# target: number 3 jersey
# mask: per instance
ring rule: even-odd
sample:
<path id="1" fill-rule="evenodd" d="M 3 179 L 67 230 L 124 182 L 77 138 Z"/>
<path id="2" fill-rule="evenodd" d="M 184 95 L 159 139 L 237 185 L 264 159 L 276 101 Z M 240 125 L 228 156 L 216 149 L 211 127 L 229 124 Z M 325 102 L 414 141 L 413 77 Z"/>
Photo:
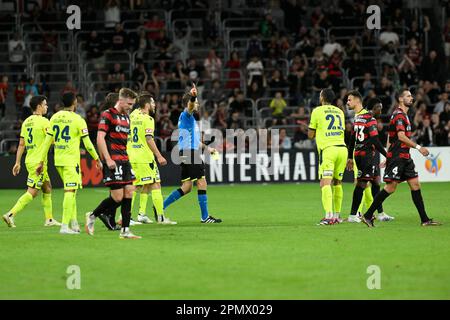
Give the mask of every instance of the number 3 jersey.
<path id="1" fill-rule="evenodd" d="M 373 155 L 375 151 L 375 148 L 370 138 L 378 136 L 377 121 L 370 112 L 363 108 L 360 112 L 355 115 L 355 119 L 352 134 L 352 139 L 355 139 L 354 155 L 357 156 Z"/>
<path id="2" fill-rule="evenodd" d="M 127 142 L 128 136 L 130 132 L 130 120 L 128 115 L 119 113 L 116 108 L 110 108 L 102 113 L 100 119 L 98 130 L 106 133 L 105 140 L 108 152 L 112 160 L 119 162 L 128 162 L 129 160 L 127 149 Z"/>
<path id="3" fill-rule="evenodd" d="M 20 137 L 24 139 L 25 147 L 26 151 L 26 155 L 25 164 L 38 164 L 40 161 L 40 148 L 44 142 L 46 133 L 50 125 L 50 121 L 46 118 L 42 116 L 38 115 L 30 115 L 23 123 L 21 129 Z M 47 157 L 45 157 L 45 164 L 47 161 Z"/>
<path id="4" fill-rule="evenodd" d="M 84 136 L 88 136 L 88 129 L 85 120 L 79 115 L 70 111 L 62 110 L 53 115 L 50 120 L 50 126 L 47 134 L 53 137 L 55 154 L 54 160 L 55 162 L 55 166 L 76 166 L 80 164 L 80 141 Z"/>
<path id="5" fill-rule="evenodd" d="M 154 133 L 154 119 L 147 114 L 142 113 L 140 109 L 136 109 L 131 113 L 130 118 L 130 135 L 128 141 L 127 148 L 127 152 L 131 163 L 141 164 L 148 164 L 154 162 L 154 156 L 147 143 L 147 136 L 153 137 Z"/>

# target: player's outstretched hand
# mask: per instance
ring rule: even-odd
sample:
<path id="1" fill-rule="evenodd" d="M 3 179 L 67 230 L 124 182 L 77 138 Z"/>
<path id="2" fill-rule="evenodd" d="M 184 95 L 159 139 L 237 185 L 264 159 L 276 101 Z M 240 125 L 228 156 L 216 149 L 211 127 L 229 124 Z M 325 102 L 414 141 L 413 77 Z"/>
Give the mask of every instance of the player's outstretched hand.
<path id="1" fill-rule="evenodd" d="M 13 167 L 12 172 L 13 176 L 17 176 L 20 172 L 21 166 L 19 163 L 16 163 Z"/>
<path id="2" fill-rule="evenodd" d="M 162 156 L 161 156 L 157 158 L 158 163 L 162 166 L 168 165 L 167 164 L 167 160 Z"/>
<path id="3" fill-rule="evenodd" d="M 354 167 L 353 160 L 354 159 L 348 159 L 347 161 L 347 165 L 346 169 L 349 171 L 353 171 L 353 165 Z"/>
<path id="4" fill-rule="evenodd" d="M 116 162 L 114 160 L 110 159 L 109 159 L 105 161 L 107 162 L 106 163 L 109 169 L 112 170 L 116 169 Z"/>
<path id="5" fill-rule="evenodd" d="M 40 163 L 36 170 L 36 174 L 39 175 L 43 172 L 43 168 L 44 166 L 43 162 L 40 162 Z"/>
<path id="6" fill-rule="evenodd" d="M 423 156 L 427 157 L 430 153 L 428 149 L 424 147 L 421 147 L 419 151 Z"/>
<path id="7" fill-rule="evenodd" d="M 103 167 L 103 165 L 100 159 L 96 160 L 96 168 L 101 171 L 102 171 Z"/>

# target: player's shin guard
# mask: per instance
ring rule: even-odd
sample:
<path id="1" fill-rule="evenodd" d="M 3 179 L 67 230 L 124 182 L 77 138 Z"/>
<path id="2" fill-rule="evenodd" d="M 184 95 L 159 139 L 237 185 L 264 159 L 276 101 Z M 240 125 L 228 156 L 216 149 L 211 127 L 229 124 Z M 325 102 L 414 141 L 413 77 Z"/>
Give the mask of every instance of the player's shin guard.
<path id="1" fill-rule="evenodd" d="M 52 202 L 51 193 L 43 193 L 41 202 L 43 207 L 44 213 L 47 220 L 53 219 L 52 212 Z"/>
<path id="2" fill-rule="evenodd" d="M 351 215 L 356 215 L 358 211 L 359 212 L 363 209 L 359 209 L 363 204 L 362 200 L 365 189 L 357 185 L 354 190 L 353 195 L 351 211 Z"/>
<path id="3" fill-rule="evenodd" d="M 164 214 L 164 209 L 163 198 L 162 194 L 161 189 L 155 189 L 157 190 L 152 190 L 151 193 L 153 203 L 153 207 L 156 214 L 156 215 L 161 216 L 165 215 Z"/>
<path id="4" fill-rule="evenodd" d="M 370 187 L 366 187 L 364 190 L 363 197 L 363 201 L 362 201 L 364 204 L 366 209 L 368 209 L 371 205 L 373 203 L 373 199 L 372 192 Z"/>
<path id="5" fill-rule="evenodd" d="M 138 213 L 141 214 L 145 214 L 146 212 L 147 205 L 148 199 L 148 193 L 146 193 L 142 191 L 140 194 L 139 209 Z M 152 191 L 152 195 L 153 203 L 155 202 L 155 199 L 153 195 L 153 191 L 157 191 L 155 190 Z M 162 198 L 162 194 L 161 197 L 161 206 L 163 201 Z M 161 192 L 159 189 L 159 193 L 161 194 Z"/>
<path id="6" fill-rule="evenodd" d="M 180 188 L 178 189 L 173 191 L 164 201 L 164 206 L 163 208 L 164 210 L 173 203 L 181 198 L 184 194 L 183 190 Z"/>
<path id="7" fill-rule="evenodd" d="M 124 198 L 121 203 L 121 207 L 122 223 L 122 229 L 127 228 L 129 228 L 131 216 L 131 203 L 132 199 L 128 198 Z"/>
<path id="8" fill-rule="evenodd" d="M 331 185 L 326 185 L 321 188 L 322 196 L 322 203 L 326 214 L 326 218 L 327 218 L 331 219 L 333 214 L 333 198 L 332 189 Z"/>
<path id="9" fill-rule="evenodd" d="M 385 199 L 389 197 L 390 195 L 387 191 L 383 189 L 376 195 L 372 204 L 364 215 L 364 216 L 366 219 L 371 220 L 375 211 L 385 200 Z"/>
<path id="10" fill-rule="evenodd" d="M 75 199 L 75 193 L 73 192 L 65 192 L 64 194 L 63 207 L 63 215 L 62 224 L 66 226 L 67 226 L 72 218 L 73 214 L 74 205 Z"/>
<path id="11" fill-rule="evenodd" d="M 333 193 L 333 197 L 334 213 L 336 214 L 335 218 L 337 218 L 340 213 L 341 213 L 343 197 L 343 189 L 341 184 L 337 185 L 334 185 L 332 188 Z"/>
<path id="12" fill-rule="evenodd" d="M 413 201 L 419 213 L 420 217 L 422 223 L 427 221 L 430 220 L 426 213 L 424 204 L 423 199 L 421 194 L 421 190 L 420 189 L 418 190 L 412 190 L 411 193 Z"/>
<path id="13" fill-rule="evenodd" d="M 15 215 L 25 208 L 33 199 L 33 197 L 30 193 L 26 192 L 18 199 L 18 200 L 14 206 L 10 211 L 13 215 Z"/>
<path id="14" fill-rule="evenodd" d="M 198 190 L 198 200 L 201 211 L 201 216 L 203 221 L 207 219 L 209 217 L 207 201 L 207 197 L 206 190 Z"/>
<path id="15" fill-rule="evenodd" d="M 380 185 L 372 182 L 371 189 L 372 196 L 375 197 L 380 191 Z M 382 213 L 384 211 L 383 208 L 382 203 L 377 209 L 378 213 Z"/>

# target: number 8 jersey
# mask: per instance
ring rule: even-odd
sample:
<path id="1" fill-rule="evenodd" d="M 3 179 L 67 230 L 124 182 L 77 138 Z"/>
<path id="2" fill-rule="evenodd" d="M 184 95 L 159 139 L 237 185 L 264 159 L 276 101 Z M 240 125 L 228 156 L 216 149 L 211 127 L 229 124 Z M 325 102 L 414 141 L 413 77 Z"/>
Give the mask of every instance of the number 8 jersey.
<path id="1" fill-rule="evenodd" d="M 50 126 L 47 134 L 53 137 L 55 153 L 55 166 L 77 166 L 80 162 L 80 142 L 81 138 L 88 135 L 88 129 L 85 120 L 79 115 L 73 112 L 62 110 L 53 115 L 50 120 Z"/>
<path id="2" fill-rule="evenodd" d="M 153 137 L 154 133 L 154 127 L 155 127 L 153 118 L 148 115 L 149 114 L 142 113 L 140 109 L 138 108 L 131 113 L 130 118 L 130 133 L 127 146 L 127 152 L 131 163 L 142 164 L 148 164 L 154 162 L 154 156 L 147 143 L 147 137 L 149 136 Z"/>
<path id="3" fill-rule="evenodd" d="M 345 116 L 342 110 L 335 106 L 329 105 L 323 105 L 315 108 L 312 113 L 310 121 L 309 128 L 316 131 L 316 143 L 319 151 L 323 150 L 331 146 L 345 146 L 345 133 L 344 135 L 345 127 Z"/>

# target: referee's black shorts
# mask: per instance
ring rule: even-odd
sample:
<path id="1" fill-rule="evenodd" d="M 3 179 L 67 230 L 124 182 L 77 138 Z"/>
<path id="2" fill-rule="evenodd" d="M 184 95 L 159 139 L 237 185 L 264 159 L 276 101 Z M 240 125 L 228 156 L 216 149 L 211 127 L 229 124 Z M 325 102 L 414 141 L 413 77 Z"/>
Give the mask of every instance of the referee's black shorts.
<path id="1" fill-rule="evenodd" d="M 201 156 L 201 150 L 180 150 L 181 164 L 180 163 L 181 169 L 181 182 L 190 181 L 194 181 L 205 177 L 205 165 Z"/>

